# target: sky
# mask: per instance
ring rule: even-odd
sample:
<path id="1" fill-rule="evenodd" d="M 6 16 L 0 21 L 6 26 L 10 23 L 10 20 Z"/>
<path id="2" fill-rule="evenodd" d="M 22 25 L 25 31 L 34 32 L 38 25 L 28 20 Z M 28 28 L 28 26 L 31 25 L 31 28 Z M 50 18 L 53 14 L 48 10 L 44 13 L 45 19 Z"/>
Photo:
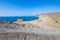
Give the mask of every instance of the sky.
<path id="1" fill-rule="evenodd" d="M 53 12 L 60 12 L 60 0 L 0 0 L 0 16 L 36 16 L 34 15 L 44 13 Z"/>

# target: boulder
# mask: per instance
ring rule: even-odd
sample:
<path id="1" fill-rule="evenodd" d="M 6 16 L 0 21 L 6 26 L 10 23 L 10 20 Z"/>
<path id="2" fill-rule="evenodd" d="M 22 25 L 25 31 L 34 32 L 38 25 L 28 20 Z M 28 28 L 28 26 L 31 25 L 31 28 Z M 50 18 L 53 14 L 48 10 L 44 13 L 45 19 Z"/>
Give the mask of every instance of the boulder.
<path id="1" fill-rule="evenodd" d="M 23 24 L 24 21 L 21 19 L 17 19 L 17 22 L 15 23 L 19 24 Z"/>

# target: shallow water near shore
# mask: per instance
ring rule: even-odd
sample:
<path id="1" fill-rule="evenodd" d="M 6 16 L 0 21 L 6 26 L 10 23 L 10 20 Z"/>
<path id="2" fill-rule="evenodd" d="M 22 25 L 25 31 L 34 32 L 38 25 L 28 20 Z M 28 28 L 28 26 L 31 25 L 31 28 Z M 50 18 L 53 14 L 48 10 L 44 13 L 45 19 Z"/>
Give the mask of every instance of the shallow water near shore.
<path id="1" fill-rule="evenodd" d="M 30 21 L 37 20 L 39 18 L 36 16 L 7 16 L 3 17 L 0 17 L 0 20 L 8 21 L 9 22 L 14 22 L 18 20 L 16 19 L 22 19 L 24 21 Z"/>

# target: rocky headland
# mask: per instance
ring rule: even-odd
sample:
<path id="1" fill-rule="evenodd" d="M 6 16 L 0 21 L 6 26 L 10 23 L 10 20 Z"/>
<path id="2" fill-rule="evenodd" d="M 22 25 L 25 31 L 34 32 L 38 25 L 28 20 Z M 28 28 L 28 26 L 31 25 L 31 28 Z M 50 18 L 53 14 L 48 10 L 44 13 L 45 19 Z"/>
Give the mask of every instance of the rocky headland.
<path id="1" fill-rule="evenodd" d="M 42 14 L 38 15 L 39 19 L 38 20 L 30 21 L 26 22 L 21 19 L 19 19 L 15 22 L 14 23 L 5 21 L 4 20 L 0 20 L 0 30 L 4 30 L 5 31 L 4 29 L 8 29 L 6 30 L 13 29 L 11 30 L 15 29 L 26 28 L 36 29 L 43 30 L 60 30 L 60 15 L 59 17 L 60 13 L 60 12 L 55 12 L 57 13 L 52 13 Z"/>

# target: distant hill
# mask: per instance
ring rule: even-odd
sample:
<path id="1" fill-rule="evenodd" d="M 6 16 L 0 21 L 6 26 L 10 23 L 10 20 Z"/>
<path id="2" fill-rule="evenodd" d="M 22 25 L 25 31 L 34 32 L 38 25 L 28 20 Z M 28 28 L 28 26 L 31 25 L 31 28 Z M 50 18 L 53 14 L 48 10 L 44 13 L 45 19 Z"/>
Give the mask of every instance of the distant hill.
<path id="1" fill-rule="evenodd" d="M 52 16 L 60 16 L 60 12 L 49 12 L 51 13 L 47 13 L 47 15 Z"/>

